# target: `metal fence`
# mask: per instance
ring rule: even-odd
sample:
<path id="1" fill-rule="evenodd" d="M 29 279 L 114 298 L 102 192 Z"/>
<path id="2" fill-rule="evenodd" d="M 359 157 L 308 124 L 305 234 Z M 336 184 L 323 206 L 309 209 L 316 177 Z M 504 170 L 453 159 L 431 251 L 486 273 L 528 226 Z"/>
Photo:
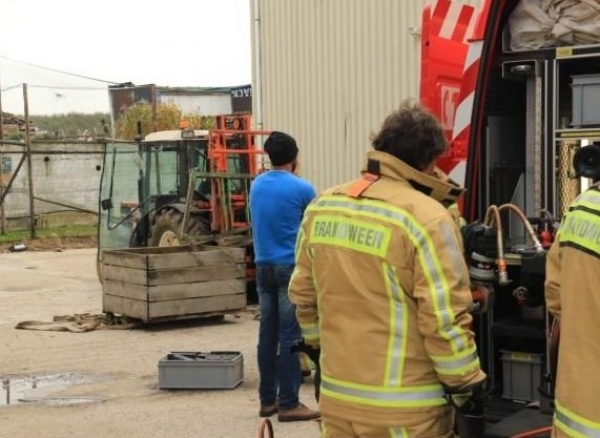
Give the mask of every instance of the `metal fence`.
<path id="1" fill-rule="evenodd" d="M 95 142 L 32 142 L 30 148 L 19 142 L 0 141 L 0 233 L 16 230 L 31 229 L 34 238 L 36 229 L 74 225 L 97 224 L 99 194 L 104 144 Z"/>

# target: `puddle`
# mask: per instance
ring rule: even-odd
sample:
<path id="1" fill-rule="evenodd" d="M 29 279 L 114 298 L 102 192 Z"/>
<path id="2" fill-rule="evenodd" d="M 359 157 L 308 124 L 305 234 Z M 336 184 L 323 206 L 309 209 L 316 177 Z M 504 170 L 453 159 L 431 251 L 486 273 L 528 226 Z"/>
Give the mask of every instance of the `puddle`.
<path id="1" fill-rule="evenodd" d="M 0 407 L 10 405 L 27 404 L 62 405 L 69 405 L 98 402 L 103 401 L 103 397 L 91 396 L 51 396 L 54 394 L 71 386 L 87 383 L 97 382 L 105 379 L 99 376 L 88 376 L 71 373 L 64 373 L 60 374 L 23 376 L 16 376 L 12 377 L 8 376 L 0 377 Z"/>
<path id="2" fill-rule="evenodd" d="M 104 400 L 104 399 L 100 397 L 90 396 L 73 396 L 71 397 L 29 397 L 21 399 L 16 403 L 12 403 L 14 404 L 37 403 L 47 405 L 61 406 L 68 405 L 83 404 L 87 403 L 100 402 Z"/>

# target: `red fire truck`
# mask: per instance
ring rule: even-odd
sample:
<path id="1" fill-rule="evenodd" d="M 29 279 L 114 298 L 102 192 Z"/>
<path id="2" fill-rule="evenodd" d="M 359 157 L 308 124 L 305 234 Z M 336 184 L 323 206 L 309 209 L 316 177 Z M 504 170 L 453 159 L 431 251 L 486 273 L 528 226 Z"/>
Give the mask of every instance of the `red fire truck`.
<path id="1" fill-rule="evenodd" d="M 507 206 L 499 213 L 506 253 L 501 256 L 506 269 L 504 281 L 495 274 L 497 260 L 471 256 L 470 271 L 475 281 L 485 283 L 492 292 L 486 309 L 477 315 L 474 323 L 482 364 L 488 375 L 492 397 L 486 413 L 490 426 L 485 433 L 490 437 L 506 437 L 551 426 L 553 409 L 553 373 L 555 350 L 550 334 L 553 321 L 546 311 L 544 301 L 545 250 L 550 243 L 557 223 L 575 197 L 590 181 L 576 177 L 573 167 L 574 154 L 582 147 L 600 140 L 600 78 L 600 5 L 597 1 L 531 0 L 483 0 L 479 9 L 457 1 L 439 0 L 424 8 L 422 19 L 422 54 L 420 96 L 422 102 L 438 115 L 444 126 L 451 144 L 450 152 L 438 163 L 454 180 L 466 186 L 468 191 L 462 202 L 463 216 L 469 221 L 489 217 L 491 206 Z"/>

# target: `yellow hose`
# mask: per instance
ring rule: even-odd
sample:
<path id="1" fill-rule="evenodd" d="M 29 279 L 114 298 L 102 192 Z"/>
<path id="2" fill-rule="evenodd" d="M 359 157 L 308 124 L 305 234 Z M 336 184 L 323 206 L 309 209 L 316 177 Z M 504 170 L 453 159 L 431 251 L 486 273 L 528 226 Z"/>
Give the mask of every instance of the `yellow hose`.
<path id="1" fill-rule="evenodd" d="M 522 211 L 516 205 L 509 203 L 501 205 L 498 209 L 500 211 L 507 209 L 512 210 L 520 219 L 523 224 L 533 243 L 537 252 L 539 253 L 545 251 L 539 240 L 531 224 Z"/>
<path id="2" fill-rule="evenodd" d="M 483 225 L 495 227 L 497 232 L 497 259 L 499 282 L 501 284 L 508 284 L 509 282 L 503 244 L 503 232 L 501 220 L 501 212 L 504 210 L 509 210 L 516 214 L 524 226 L 538 253 L 545 251 L 531 224 L 521 209 L 511 203 L 507 203 L 500 206 L 490 205 L 486 213 Z"/>
<path id="3" fill-rule="evenodd" d="M 503 285 L 509 283 L 507 271 L 507 266 L 504 254 L 503 241 L 503 233 L 500 213 L 500 209 L 495 205 L 490 205 L 486 213 L 484 221 L 484 225 L 491 226 L 495 226 L 497 233 L 496 232 L 497 244 L 497 263 L 498 267 L 499 283 Z"/>

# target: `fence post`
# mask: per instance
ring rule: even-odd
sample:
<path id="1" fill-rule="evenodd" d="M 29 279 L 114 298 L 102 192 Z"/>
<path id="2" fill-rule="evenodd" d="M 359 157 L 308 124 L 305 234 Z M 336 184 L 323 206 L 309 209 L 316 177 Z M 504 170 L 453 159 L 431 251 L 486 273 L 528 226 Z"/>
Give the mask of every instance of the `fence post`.
<path id="1" fill-rule="evenodd" d="M 4 159 L 3 150 L 4 146 L 3 142 L 4 138 L 4 132 L 3 128 L 4 122 L 2 107 L 2 103 L 1 90 L 0 93 L 0 199 L 2 199 L 3 190 L 4 190 L 3 186 L 4 182 L 2 178 L 3 178 L 4 164 Z M 0 205 L 0 235 L 4 235 L 6 232 L 6 230 L 5 201 L 4 203 L 4 199 Z M 1 78 L 0 80 L 0 91 L 1 89 Z"/>
<path id="2" fill-rule="evenodd" d="M 2 197 L 4 189 L 3 186 L 4 182 L 3 179 L 4 161 L 3 150 L 2 152 L 3 146 L 3 136 L 0 131 L 0 199 L 2 199 L 2 204 L 0 204 L 0 235 L 6 234 L 6 224 L 5 205 L 5 201 Z M 0 116 L 0 124 L 4 123 L 1 116 Z M 0 113 L 1 115 L 1 107 L 0 109 Z"/>
<path id="3" fill-rule="evenodd" d="M 28 102 L 28 92 L 27 85 L 25 82 L 23 85 L 24 109 L 25 125 L 26 131 L 25 135 L 26 147 L 26 153 L 28 173 L 28 183 L 30 219 L 30 230 L 32 239 L 36 238 L 35 216 L 34 203 L 33 177 L 32 172 L 31 136 L 30 133 L 29 107 Z"/>
<path id="4" fill-rule="evenodd" d="M 5 202 L 5 197 L 3 200 L 3 195 L 4 189 L 3 185 L 4 183 L 3 179 L 4 163 L 4 157 L 3 150 L 4 146 L 3 141 L 3 133 L 0 128 L 0 199 L 2 199 L 2 203 L 0 205 L 0 235 L 6 234 L 6 225 Z M 2 116 L 0 115 L 0 127 L 3 122 Z M 1 115 L 1 105 L 0 107 L 0 113 Z"/>

